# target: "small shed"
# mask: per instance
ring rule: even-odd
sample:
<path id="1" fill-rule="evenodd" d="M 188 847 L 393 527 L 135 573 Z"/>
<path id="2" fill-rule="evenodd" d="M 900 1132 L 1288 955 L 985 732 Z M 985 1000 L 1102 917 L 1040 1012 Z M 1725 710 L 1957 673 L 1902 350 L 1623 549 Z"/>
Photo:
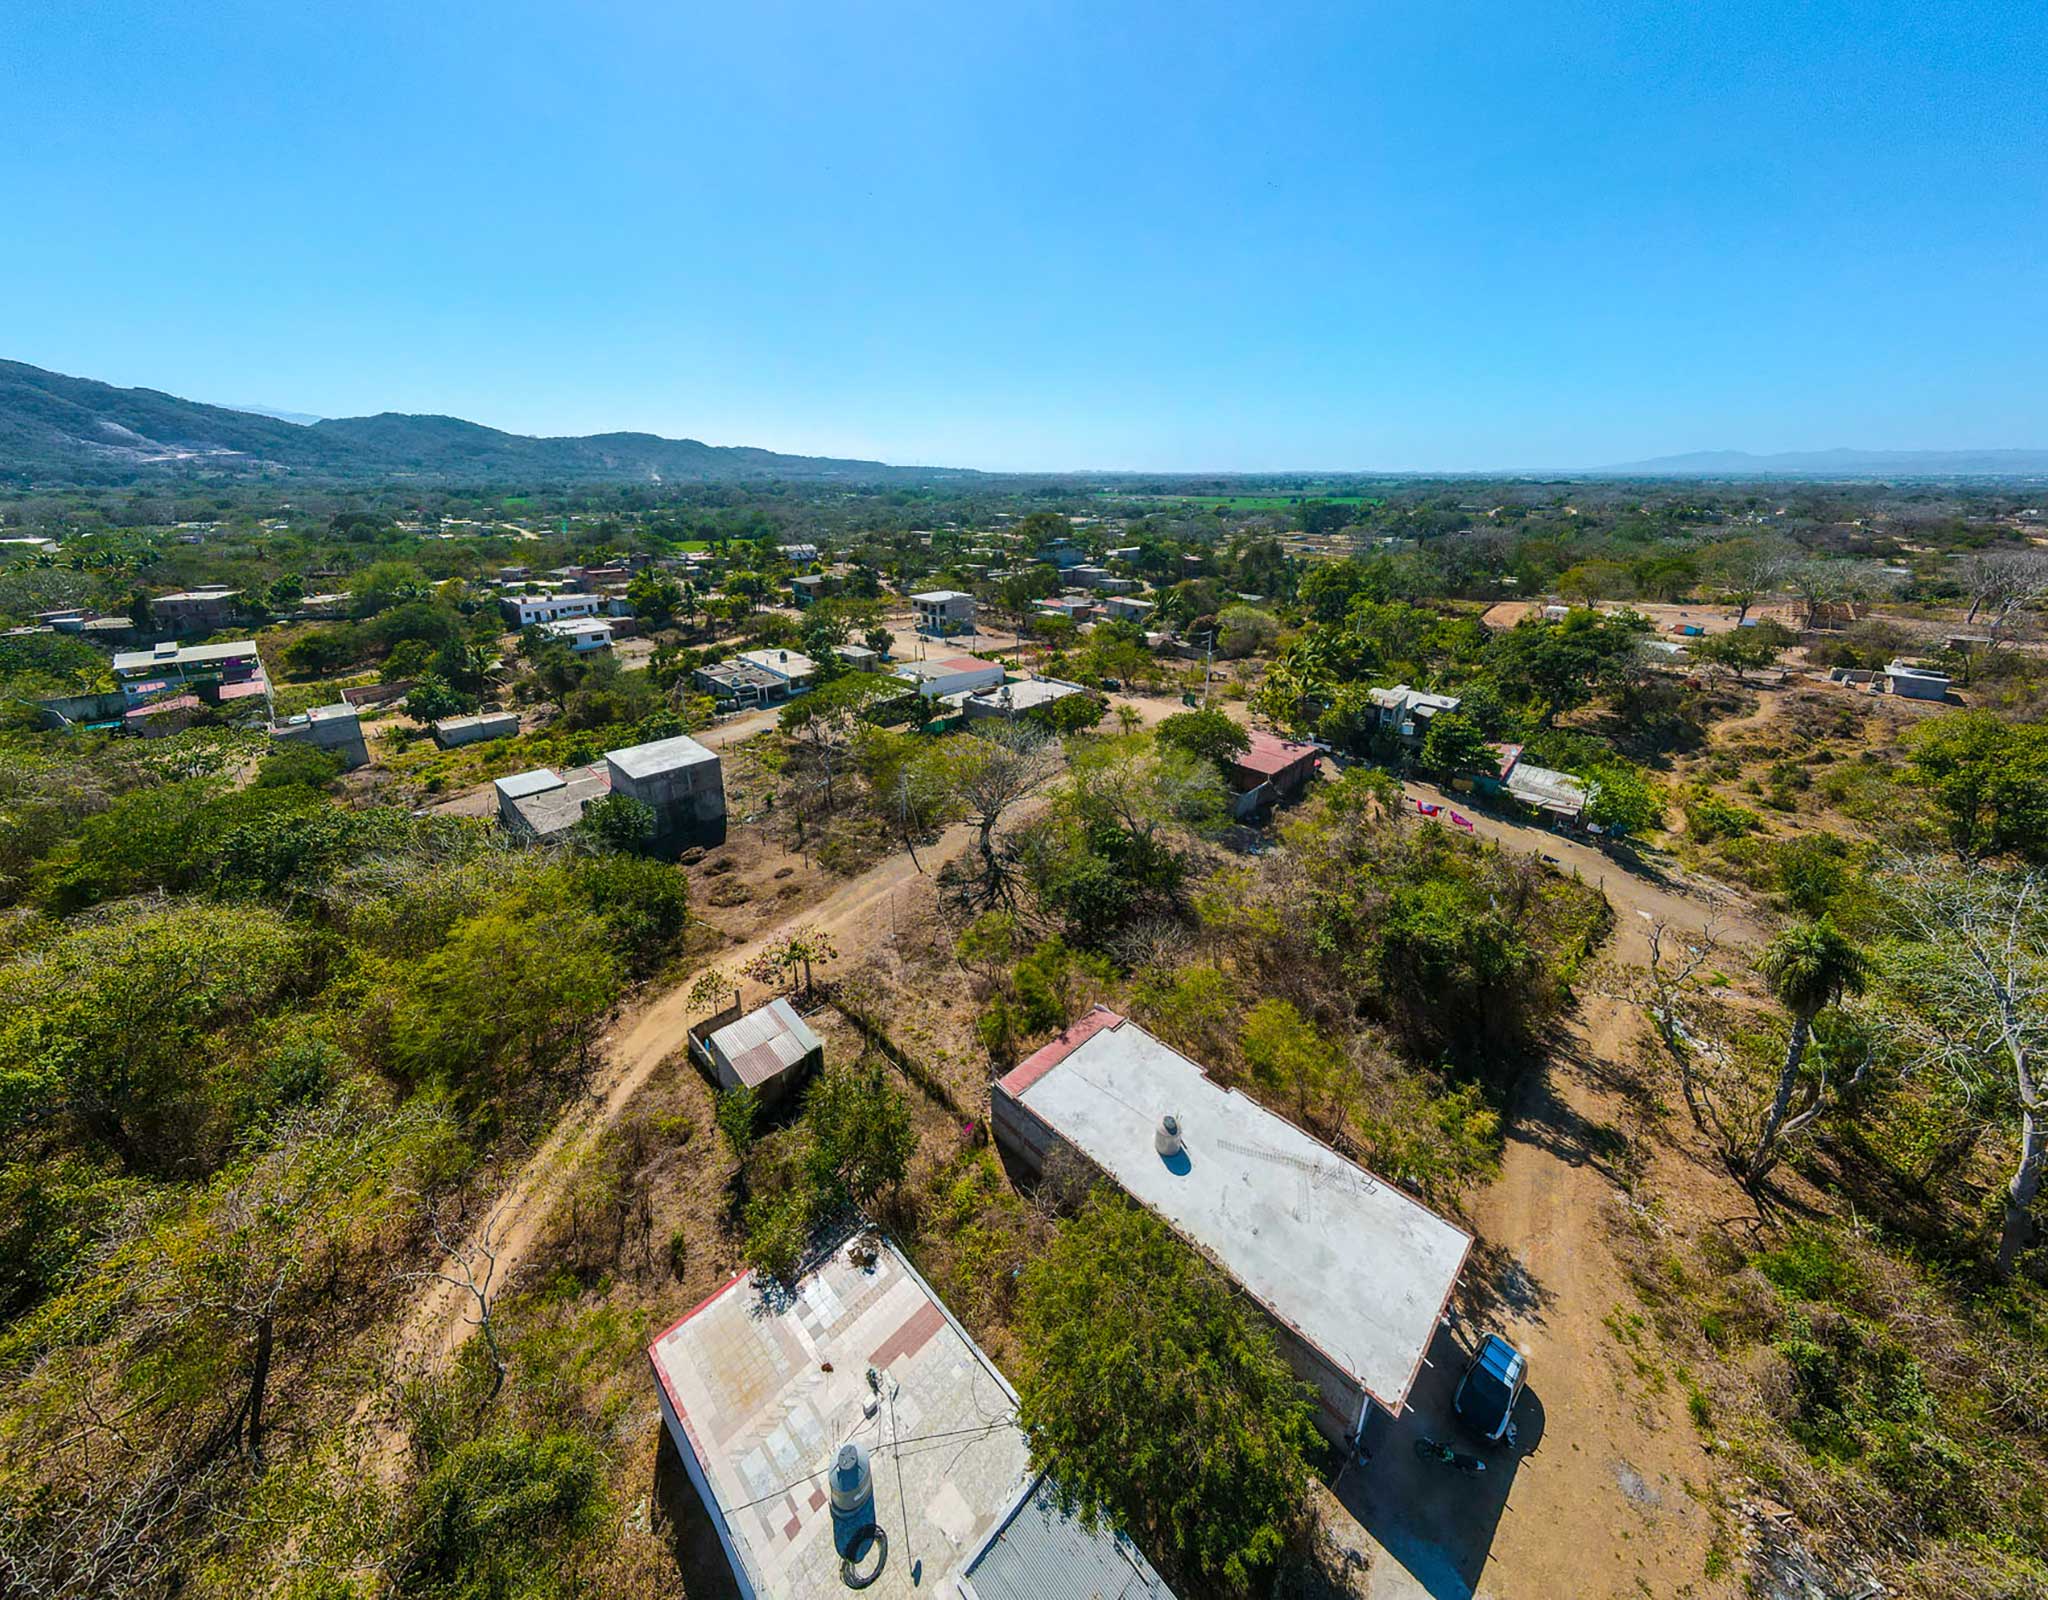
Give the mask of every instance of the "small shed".
<path id="1" fill-rule="evenodd" d="M 1257 729 L 1249 730 L 1250 747 L 1230 763 L 1229 782 L 1234 793 L 1233 816 L 1245 818 L 1274 804 L 1296 798 L 1316 774 L 1321 750 L 1313 744 L 1285 739 Z"/>
<path id="2" fill-rule="evenodd" d="M 755 1089 L 765 1099 L 777 1098 L 822 1063 L 823 1042 L 786 998 L 780 998 L 719 1027 L 698 1042 L 721 1090 L 743 1086 Z"/>

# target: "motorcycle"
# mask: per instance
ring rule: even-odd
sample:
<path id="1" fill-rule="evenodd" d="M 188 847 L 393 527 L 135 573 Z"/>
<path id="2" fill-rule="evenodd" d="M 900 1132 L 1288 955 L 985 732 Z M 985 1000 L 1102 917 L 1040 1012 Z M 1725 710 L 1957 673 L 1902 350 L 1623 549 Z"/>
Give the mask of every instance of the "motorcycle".
<path id="1" fill-rule="evenodd" d="M 1413 1442 L 1417 1457 L 1451 1467 L 1469 1476 L 1476 1476 L 1486 1471 L 1486 1463 L 1478 1457 L 1459 1452 L 1449 1445 L 1425 1436 L 1420 1436 Z"/>

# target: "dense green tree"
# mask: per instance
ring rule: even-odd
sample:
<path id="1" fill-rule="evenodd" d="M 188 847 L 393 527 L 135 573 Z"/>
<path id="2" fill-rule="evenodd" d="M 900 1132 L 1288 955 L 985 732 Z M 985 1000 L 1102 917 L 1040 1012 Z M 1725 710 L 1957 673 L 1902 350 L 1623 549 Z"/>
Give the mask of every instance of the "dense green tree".
<path id="1" fill-rule="evenodd" d="M 1497 682 L 1525 689 L 1540 709 L 1539 725 L 1547 727 L 1559 714 L 1584 703 L 1631 658 L 1647 624 L 1633 612 L 1612 619 L 1590 610 L 1576 610 L 1560 622 L 1529 619 L 1495 637 L 1487 652 L 1488 664 Z"/>
<path id="2" fill-rule="evenodd" d="M 1951 713 L 1921 725 L 1912 742 L 1911 765 L 1941 815 L 1953 850 L 1968 861 L 2013 854 L 2034 863 L 2048 858 L 2048 725 L 2005 721 L 1989 710 L 1974 709 Z"/>
<path id="3" fill-rule="evenodd" d="M 1498 769 L 1498 758 L 1490 748 L 1483 732 L 1475 723 L 1456 712 L 1444 712 L 1432 718 L 1419 752 L 1424 767 L 1435 773 L 1451 776 Z"/>
<path id="4" fill-rule="evenodd" d="M 633 575 L 627 582 L 626 597 L 636 616 L 650 628 L 668 627 L 683 609 L 685 598 L 682 584 L 671 575 L 656 568 L 648 567 Z"/>
<path id="5" fill-rule="evenodd" d="M 421 723 L 432 723 L 443 719 L 473 712 L 478 704 L 476 697 L 455 689 L 437 674 L 430 672 L 420 677 L 406 696 L 403 705 L 406 714 Z"/>
<path id="6" fill-rule="evenodd" d="M 1161 720 L 1154 732 L 1159 741 L 1212 763 L 1220 772 L 1227 772 L 1237 758 L 1250 749 L 1250 739 L 1247 730 L 1220 710 L 1192 710 L 1173 714 Z"/>
<path id="7" fill-rule="evenodd" d="M 1084 1512 L 1122 1525 L 1164 1563 L 1228 1594 L 1268 1593 L 1273 1569 L 1306 1528 L 1315 1439 L 1308 1391 L 1295 1379 L 1250 1302 L 1149 1213 L 1100 1190 L 1023 1272 L 1016 1318 L 1028 1358 L 1020 1383 L 1020 1412 L 1035 1469 L 1048 1471 Z"/>
<path id="8" fill-rule="evenodd" d="M 1579 773 L 1590 789 L 1582 819 L 1615 835 L 1642 835 L 1662 826 L 1665 813 L 1662 792 L 1641 766 L 1619 759 L 1610 759 L 1583 768 Z"/>

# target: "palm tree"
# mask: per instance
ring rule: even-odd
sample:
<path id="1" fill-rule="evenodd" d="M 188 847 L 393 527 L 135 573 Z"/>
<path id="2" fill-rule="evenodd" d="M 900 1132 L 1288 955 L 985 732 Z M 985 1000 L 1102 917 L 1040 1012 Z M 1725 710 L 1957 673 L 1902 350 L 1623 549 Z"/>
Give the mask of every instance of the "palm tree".
<path id="1" fill-rule="evenodd" d="M 1838 929 L 1829 915 L 1789 927 L 1772 940 L 1759 957 L 1758 968 L 1781 1004 L 1791 1013 L 1792 1022 L 1774 1096 L 1756 1147 L 1742 1174 L 1751 1185 L 1760 1181 L 1776 1163 L 1801 1065 L 1811 1040 L 1813 1023 L 1820 1013 L 1841 998 L 1863 992 L 1871 968 L 1867 956 Z"/>

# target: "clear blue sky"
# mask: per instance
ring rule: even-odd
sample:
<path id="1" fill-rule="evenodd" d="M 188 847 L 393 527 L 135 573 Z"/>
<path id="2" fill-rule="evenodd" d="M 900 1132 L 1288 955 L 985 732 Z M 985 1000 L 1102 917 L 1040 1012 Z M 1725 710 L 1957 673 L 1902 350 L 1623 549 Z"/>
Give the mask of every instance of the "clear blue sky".
<path id="1" fill-rule="evenodd" d="M 438 410 L 529 433 L 637 428 L 725 443 L 1001 468 L 1291 469 L 1591 465 L 1697 448 L 2048 447 L 2048 5 L 1825 0 L 1263 4 L 677 0 L 8 0 L 0 62 L 0 355 L 120 383 L 328 414 Z"/>

